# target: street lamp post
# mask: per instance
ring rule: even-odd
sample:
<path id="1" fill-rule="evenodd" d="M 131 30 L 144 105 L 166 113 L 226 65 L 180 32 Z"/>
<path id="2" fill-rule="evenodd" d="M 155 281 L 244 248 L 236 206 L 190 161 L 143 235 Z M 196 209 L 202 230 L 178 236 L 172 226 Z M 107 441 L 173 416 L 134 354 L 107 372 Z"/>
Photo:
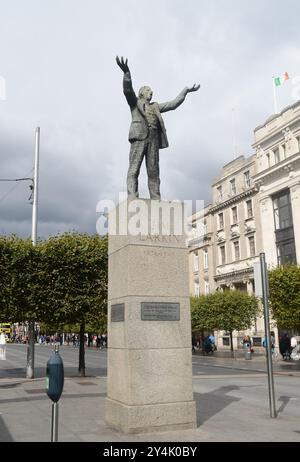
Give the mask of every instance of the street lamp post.
<path id="1" fill-rule="evenodd" d="M 39 176 L 39 158 L 40 136 L 40 127 L 37 127 L 35 133 L 35 161 L 34 168 L 33 191 L 33 198 L 32 221 L 32 245 L 35 246 L 37 242 L 37 234 L 38 212 L 38 198 Z M 35 321 L 30 319 L 29 324 L 27 355 L 26 377 L 31 379 L 34 378 L 34 356 L 35 334 Z"/>

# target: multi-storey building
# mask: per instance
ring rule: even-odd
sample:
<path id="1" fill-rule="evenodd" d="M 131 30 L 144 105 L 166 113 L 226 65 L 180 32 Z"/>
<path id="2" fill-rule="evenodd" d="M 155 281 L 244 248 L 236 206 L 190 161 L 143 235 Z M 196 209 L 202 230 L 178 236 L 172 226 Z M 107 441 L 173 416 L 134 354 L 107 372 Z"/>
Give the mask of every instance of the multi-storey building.
<path id="1" fill-rule="evenodd" d="M 257 171 L 253 179 L 259 187 L 259 198 L 260 202 L 263 244 L 263 248 L 266 255 L 266 260 L 270 267 L 292 262 L 300 262 L 300 154 L 299 150 L 300 144 L 300 101 L 295 104 L 285 109 L 281 113 L 270 118 L 262 126 L 255 128 L 255 142 L 253 146 L 256 150 L 257 162 Z"/>
<path id="2" fill-rule="evenodd" d="M 258 260 L 262 247 L 258 191 L 252 180 L 256 170 L 255 155 L 246 158 L 241 156 L 223 167 L 221 173 L 212 184 L 213 200 L 212 204 L 192 216 L 192 223 L 202 222 L 202 226 L 195 228 L 204 229 L 203 235 L 196 236 L 189 242 L 190 252 L 190 286 L 191 294 L 196 296 L 219 290 L 240 290 L 252 294 L 254 290 L 254 278 L 253 263 Z M 229 347 L 229 333 L 219 331 L 216 335 L 219 348 Z M 250 333 L 254 338 L 263 336 L 263 323 L 258 319 Z M 233 339 L 235 348 L 241 345 L 240 341 L 245 332 L 237 332 Z"/>
<path id="3" fill-rule="evenodd" d="M 256 171 L 255 155 L 247 158 L 241 156 L 223 167 L 221 174 L 212 184 L 213 192 L 213 205 L 210 210 L 213 218 L 215 262 L 216 261 L 214 280 L 217 289 L 232 288 L 253 293 L 253 283 L 254 279 L 253 264 L 257 259 L 262 248 L 258 191 L 252 179 Z"/>
<path id="4" fill-rule="evenodd" d="M 257 153 L 248 157 L 241 156 L 224 166 L 220 174 L 212 183 L 213 200 L 211 205 L 193 215 L 192 220 L 196 224 L 200 219 L 207 225 L 202 239 L 193 238 L 190 242 L 190 289 L 192 295 L 206 294 L 211 291 L 220 290 L 242 290 L 250 294 L 254 292 L 254 263 L 259 260 L 259 252 L 265 252 L 268 265 L 272 267 L 290 262 L 300 262 L 300 108 L 300 101 L 272 117 L 254 130 L 255 142 L 253 146 Z M 264 334 L 264 324 L 262 319 L 258 319 L 249 333 L 253 338 L 258 347 Z M 219 347 L 229 346 L 229 337 L 224 331 L 217 333 Z M 245 332 L 237 332 L 234 339 L 234 347 L 240 346 L 240 338 Z"/>
<path id="5" fill-rule="evenodd" d="M 192 225 L 195 230 L 195 232 L 189 242 L 189 247 L 190 251 L 189 255 L 190 283 L 190 293 L 195 296 L 202 294 L 206 295 L 215 290 L 214 277 L 214 271 L 215 265 L 213 247 L 213 231 L 212 214 L 210 213 L 211 205 L 209 205 L 202 210 L 196 213 L 191 217 Z"/>

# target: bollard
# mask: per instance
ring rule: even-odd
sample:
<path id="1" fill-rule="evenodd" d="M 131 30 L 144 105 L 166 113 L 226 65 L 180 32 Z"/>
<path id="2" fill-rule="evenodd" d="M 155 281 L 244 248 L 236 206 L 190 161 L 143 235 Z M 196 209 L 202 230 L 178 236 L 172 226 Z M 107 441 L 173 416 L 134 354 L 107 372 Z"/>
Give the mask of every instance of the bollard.
<path id="1" fill-rule="evenodd" d="M 250 344 L 245 344 L 244 347 L 244 356 L 246 360 L 250 360 L 252 359 L 251 346 Z"/>
<path id="2" fill-rule="evenodd" d="M 60 398 L 63 391 L 64 381 L 64 368 L 62 359 L 59 353 L 59 346 L 55 344 L 55 349 L 53 353 L 47 363 L 46 376 L 46 388 L 47 394 L 52 401 L 52 409 L 51 432 L 51 442 L 58 442 L 58 402 Z"/>

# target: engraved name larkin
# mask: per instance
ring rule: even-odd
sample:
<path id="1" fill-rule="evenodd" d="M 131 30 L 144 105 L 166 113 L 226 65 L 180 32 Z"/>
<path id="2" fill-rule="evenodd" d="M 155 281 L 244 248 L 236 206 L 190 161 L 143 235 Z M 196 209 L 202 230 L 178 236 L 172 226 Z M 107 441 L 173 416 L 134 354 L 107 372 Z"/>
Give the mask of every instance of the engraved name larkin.
<path id="1" fill-rule="evenodd" d="M 141 241 L 159 242 L 168 243 L 179 243 L 180 241 L 180 236 L 174 235 L 152 235 L 148 234 L 150 235 L 141 235 L 140 238 Z"/>

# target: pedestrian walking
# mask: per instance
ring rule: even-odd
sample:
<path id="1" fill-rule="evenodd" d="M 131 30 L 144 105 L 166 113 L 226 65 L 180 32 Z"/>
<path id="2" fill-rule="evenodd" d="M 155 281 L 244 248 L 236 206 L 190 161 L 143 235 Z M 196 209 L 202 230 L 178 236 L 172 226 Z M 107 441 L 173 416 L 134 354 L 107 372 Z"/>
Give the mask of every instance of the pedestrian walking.
<path id="1" fill-rule="evenodd" d="M 206 354 L 209 355 L 211 352 L 212 354 L 212 346 L 209 336 L 207 336 L 206 338 L 205 336 L 204 343 L 204 349 Z"/>
<path id="2" fill-rule="evenodd" d="M 101 344 L 101 337 L 98 333 L 96 340 L 96 348 L 100 348 Z"/>
<path id="3" fill-rule="evenodd" d="M 217 351 L 217 349 L 215 341 L 215 337 L 213 333 L 209 336 L 209 339 L 211 343 L 211 349 L 212 353 L 216 351 Z"/>
<path id="4" fill-rule="evenodd" d="M 249 347 L 251 350 L 252 346 L 252 341 L 249 335 L 245 335 L 243 338 L 242 343 L 244 347 Z"/>
<path id="5" fill-rule="evenodd" d="M 1 331 L 0 338 L 0 360 L 6 360 L 6 337 L 4 333 L 2 332 Z"/>
<path id="6" fill-rule="evenodd" d="M 291 338 L 291 358 L 294 360 L 299 360 L 298 342 L 296 337 L 294 336 L 292 337 Z"/>
<path id="7" fill-rule="evenodd" d="M 271 353 L 273 358 L 276 358 L 277 354 L 276 355 L 275 342 L 275 336 L 272 332 L 270 336 L 271 348 Z M 262 345 L 265 349 L 267 355 L 267 339 L 265 338 L 263 338 L 262 343 Z"/>
<path id="8" fill-rule="evenodd" d="M 287 333 L 286 333 L 280 338 L 279 345 L 280 353 L 282 356 L 283 360 L 290 360 L 291 358 L 291 340 Z"/>

